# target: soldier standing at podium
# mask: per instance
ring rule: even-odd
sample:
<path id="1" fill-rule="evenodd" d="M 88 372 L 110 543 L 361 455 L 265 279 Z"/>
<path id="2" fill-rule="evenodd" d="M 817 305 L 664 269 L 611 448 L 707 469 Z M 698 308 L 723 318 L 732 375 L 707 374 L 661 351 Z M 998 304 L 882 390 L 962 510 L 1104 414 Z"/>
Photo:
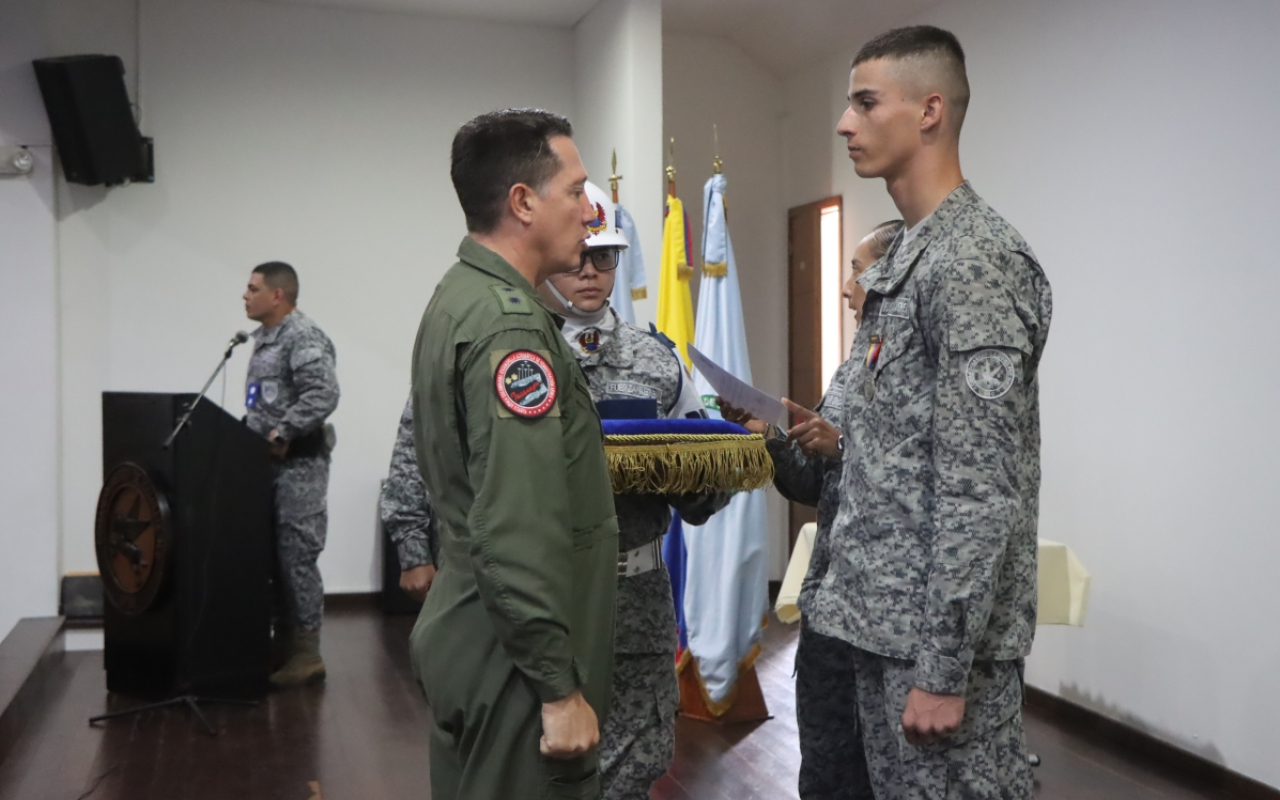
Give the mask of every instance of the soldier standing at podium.
<path id="1" fill-rule="evenodd" d="M 247 425 L 270 442 L 275 480 L 275 517 L 277 556 L 271 685 L 276 688 L 303 685 L 325 679 L 325 668 L 318 649 L 323 610 L 323 584 L 317 561 L 325 543 L 327 528 L 327 490 L 333 433 L 326 421 L 338 405 L 339 389 L 335 371 L 336 353 L 330 338 L 308 317 L 296 308 L 299 284 L 295 270 L 284 262 L 267 262 L 254 268 L 244 298 L 247 317 L 262 324 L 252 335 L 255 341 L 246 382 Z"/>

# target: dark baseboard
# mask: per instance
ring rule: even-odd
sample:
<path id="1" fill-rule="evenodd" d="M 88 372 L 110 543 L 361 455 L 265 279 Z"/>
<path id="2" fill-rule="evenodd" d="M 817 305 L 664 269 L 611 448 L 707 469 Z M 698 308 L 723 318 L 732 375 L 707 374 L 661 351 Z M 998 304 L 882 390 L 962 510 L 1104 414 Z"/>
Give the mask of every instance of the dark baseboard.
<path id="1" fill-rule="evenodd" d="M 63 576 L 60 589 L 60 614 L 71 621 L 94 620 L 100 623 L 103 615 L 104 597 L 101 576 L 97 573 L 74 573 Z"/>
<path id="2" fill-rule="evenodd" d="M 100 575 L 95 573 L 85 574 L 68 574 L 61 579 L 60 614 L 66 618 L 66 628 L 102 627 L 104 597 Z M 325 596 L 326 608 L 333 610 L 362 610 L 378 607 L 379 592 L 375 592 L 329 594 Z"/>
<path id="3" fill-rule="evenodd" d="M 358 593 L 348 593 L 326 594 L 324 599 L 326 611 L 356 611 L 379 610 L 380 592 L 360 592 Z"/>
<path id="4" fill-rule="evenodd" d="M 1033 686 L 1025 686 L 1026 706 L 1051 718 L 1055 723 L 1086 735 L 1096 741 L 1104 741 L 1156 763 L 1189 781 L 1226 792 L 1233 800 L 1280 800 L 1280 790 L 1266 785 L 1230 770 L 1223 766 L 1161 740 L 1145 732 Z"/>

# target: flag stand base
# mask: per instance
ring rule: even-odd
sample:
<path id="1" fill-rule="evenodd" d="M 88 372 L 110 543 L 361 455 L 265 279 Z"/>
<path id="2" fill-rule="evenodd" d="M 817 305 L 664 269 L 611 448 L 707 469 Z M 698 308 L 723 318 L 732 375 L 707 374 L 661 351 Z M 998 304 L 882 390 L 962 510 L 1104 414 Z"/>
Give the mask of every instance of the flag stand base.
<path id="1" fill-rule="evenodd" d="M 764 721 L 772 718 L 768 710 L 754 665 L 740 674 L 736 698 L 728 710 L 721 716 L 714 716 L 707 707 L 697 676 L 696 664 L 691 664 L 679 672 L 680 705 L 679 710 L 682 715 L 702 721 L 723 725 Z"/>

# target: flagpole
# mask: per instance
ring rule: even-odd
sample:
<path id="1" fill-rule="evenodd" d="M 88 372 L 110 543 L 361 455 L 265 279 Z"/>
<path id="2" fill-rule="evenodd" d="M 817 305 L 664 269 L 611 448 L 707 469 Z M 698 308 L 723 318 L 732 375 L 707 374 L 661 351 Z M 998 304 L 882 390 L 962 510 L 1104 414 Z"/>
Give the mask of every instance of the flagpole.
<path id="1" fill-rule="evenodd" d="M 714 155 L 713 162 L 713 174 L 722 174 L 723 166 L 719 153 L 718 144 L 718 129 L 717 125 L 713 123 L 713 151 Z"/>
<path id="2" fill-rule="evenodd" d="M 668 190 L 668 194 L 672 197 L 676 196 L 676 171 L 674 163 L 674 137 L 670 138 L 669 157 L 669 163 L 665 170 L 667 176 Z"/>
<path id="3" fill-rule="evenodd" d="M 619 182 L 623 177 L 617 173 L 617 157 L 615 148 L 612 153 L 612 173 L 608 179 L 611 188 L 613 204 L 617 205 L 619 201 L 618 194 Z"/>

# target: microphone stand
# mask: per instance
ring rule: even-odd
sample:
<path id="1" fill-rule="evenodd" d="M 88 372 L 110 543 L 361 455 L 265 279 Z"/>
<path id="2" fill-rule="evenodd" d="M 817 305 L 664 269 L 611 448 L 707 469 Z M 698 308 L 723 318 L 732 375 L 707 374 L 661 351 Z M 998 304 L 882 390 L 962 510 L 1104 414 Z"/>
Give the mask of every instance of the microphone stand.
<path id="1" fill-rule="evenodd" d="M 190 404 L 174 429 L 163 444 L 163 449 L 169 449 L 176 437 L 189 421 L 198 403 L 202 400 L 214 381 L 224 368 L 230 358 L 235 347 L 242 342 L 238 339 L 233 339 L 229 345 L 217 367 L 209 378 L 197 397 Z"/>

